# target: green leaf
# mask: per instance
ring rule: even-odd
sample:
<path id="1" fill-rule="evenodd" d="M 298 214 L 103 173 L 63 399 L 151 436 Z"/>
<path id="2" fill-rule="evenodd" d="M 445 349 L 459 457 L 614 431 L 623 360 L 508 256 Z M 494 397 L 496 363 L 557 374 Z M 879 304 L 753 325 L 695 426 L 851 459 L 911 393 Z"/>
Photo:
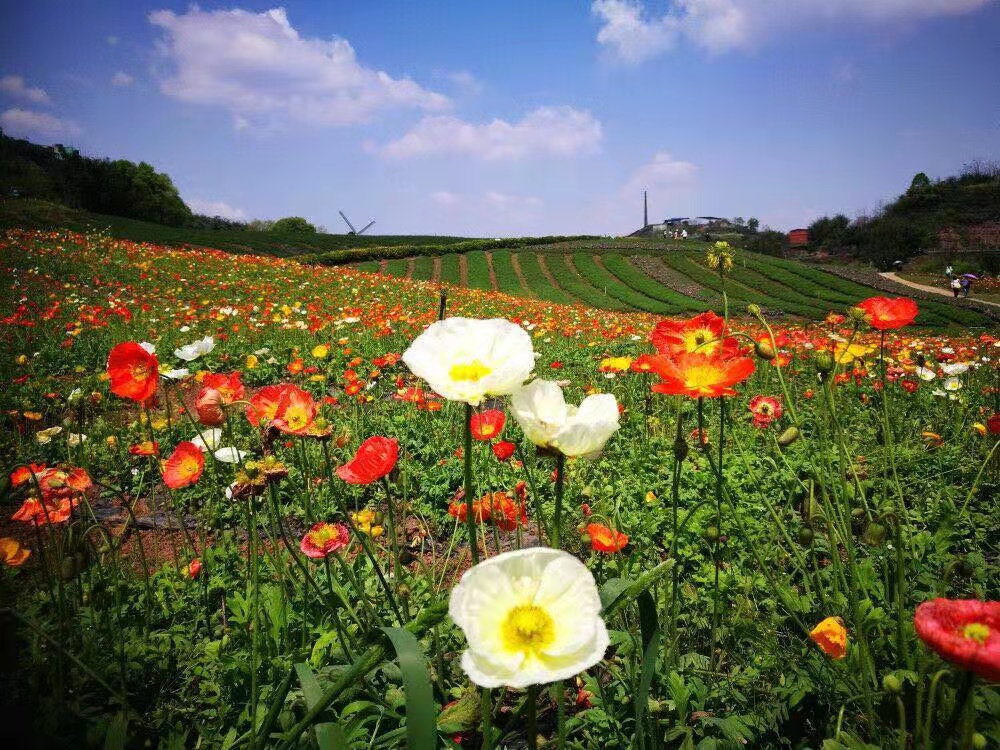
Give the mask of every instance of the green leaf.
<path id="1" fill-rule="evenodd" d="M 637 745 L 641 748 L 645 745 L 644 722 L 645 713 L 648 709 L 648 696 L 651 683 L 655 673 L 661 635 L 659 627 L 655 603 L 649 591 L 643 591 L 638 598 L 638 604 L 643 650 L 639 682 L 634 701 Z"/>
<path id="2" fill-rule="evenodd" d="M 111 721 L 106 732 L 104 746 L 104 750 L 123 750 L 126 746 L 128 721 L 124 713 L 119 712 Z"/>
<path id="3" fill-rule="evenodd" d="M 435 750 L 437 744 L 436 721 L 436 708 L 431 687 L 431 682 L 426 660 L 416 637 L 409 631 L 393 627 L 383 627 L 382 631 L 386 634 L 394 648 L 402 675 L 404 690 L 406 697 L 407 737 L 407 750 Z"/>
<path id="4" fill-rule="evenodd" d="M 347 744 L 342 730 L 334 722 L 316 723 L 315 728 L 317 743 L 321 750 L 346 750 Z M 309 666 L 304 663 L 298 663 L 295 667 L 306 703 L 308 708 L 312 708 L 323 697 L 323 692 L 316 677 Z"/>
<path id="5" fill-rule="evenodd" d="M 606 581 L 600 589 L 600 596 L 603 609 L 607 609 L 610 604 L 616 600 L 628 585 L 628 581 L 624 579 L 615 577 Z"/>

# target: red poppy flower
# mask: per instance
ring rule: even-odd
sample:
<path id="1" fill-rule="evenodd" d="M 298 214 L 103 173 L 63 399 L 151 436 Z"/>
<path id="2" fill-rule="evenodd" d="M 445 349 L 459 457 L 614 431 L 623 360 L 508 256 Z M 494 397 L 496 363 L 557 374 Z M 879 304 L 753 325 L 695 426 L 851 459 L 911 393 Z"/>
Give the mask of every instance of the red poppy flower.
<path id="1" fill-rule="evenodd" d="M 201 476 L 205 463 L 204 454 L 195 444 L 189 441 L 185 441 L 178 444 L 169 458 L 164 461 L 162 466 L 164 483 L 171 489 L 178 489 L 195 483 Z"/>
<path id="2" fill-rule="evenodd" d="M 492 446 L 492 451 L 497 459 L 502 462 L 510 458 L 516 452 L 516 446 L 514 443 L 507 441 L 499 441 Z"/>
<path id="3" fill-rule="evenodd" d="M 753 425 L 758 428 L 765 428 L 782 417 L 783 409 L 780 400 L 774 397 L 761 395 L 756 395 L 749 402 L 748 407 L 753 416 Z"/>
<path id="4" fill-rule="evenodd" d="M 337 475 L 343 480 L 352 484 L 369 484 L 387 475 L 394 467 L 398 458 L 398 443 L 396 439 L 379 436 L 373 436 L 364 441 L 359 447 L 355 457 L 337 469 Z"/>
<path id="5" fill-rule="evenodd" d="M 526 510 L 523 504 L 516 501 L 504 492 L 500 491 L 483 498 L 482 502 L 489 500 L 490 516 L 497 527 L 504 531 L 512 531 L 520 525 L 527 525 L 527 519 Z"/>
<path id="6" fill-rule="evenodd" d="M 107 371 L 110 381 L 110 390 L 118 396 L 138 402 L 145 402 L 156 392 L 158 384 L 158 361 L 155 355 L 148 352 L 137 343 L 129 341 L 119 344 L 112 349 L 108 356 Z"/>
<path id="7" fill-rule="evenodd" d="M 622 550 L 629 542 L 629 536 L 605 525 L 596 523 L 589 523 L 586 528 L 587 535 L 590 537 L 592 549 L 607 554 L 616 553 Z"/>
<path id="8" fill-rule="evenodd" d="M 490 518 L 491 512 L 489 501 L 489 496 L 473 502 L 473 512 L 476 523 L 482 523 Z M 467 503 L 463 502 L 453 501 L 449 506 L 448 513 L 460 522 L 465 523 L 467 516 Z"/>
<path id="9" fill-rule="evenodd" d="M 702 356 L 712 356 L 718 354 L 733 356 L 738 352 L 738 343 L 735 338 L 727 337 L 725 319 L 709 311 L 687 320 L 666 319 L 659 322 L 652 332 L 650 338 L 659 353 L 663 355 L 694 354 Z"/>
<path id="10" fill-rule="evenodd" d="M 270 423 L 274 418 L 277 412 L 279 401 L 285 386 L 281 385 L 269 385 L 261 389 L 251 397 L 246 408 L 246 415 L 249 422 L 253 425 L 258 427 L 265 423 Z"/>
<path id="11" fill-rule="evenodd" d="M 891 299 L 879 296 L 875 296 L 862 301 L 856 306 L 864 312 L 867 320 L 873 328 L 882 331 L 900 328 L 913 323 L 918 313 L 917 304 L 911 299 L 902 297 Z"/>
<path id="12" fill-rule="evenodd" d="M 939 598 L 921 603 L 917 608 L 914 617 L 915 630 L 925 644 L 943 658 L 992 682 L 1000 682 L 1000 601 L 952 600 Z"/>
<path id="13" fill-rule="evenodd" d="M 478 413 L 473 414 L 470 420 L 470 426 L 473 437 L 481 441 L 488 441 L 494 439 L 502 432 L 505 422 L 505 415 L 503 411 L 494 409 Z"/>
<path id="14" fill-rule="evenodd" d="M 201 384 L 207 388 L 213 388 L 221 394 L 223 403 L 227 405 L 232 404 L 234 401 L 243 400 L 245 396 L 245 388 L 241 380 L 241 375 L 238 371 L 226 374 L 220 373 L 210 373 L 205 376 Z"/>
<path id="15" fill-rule="evenodd" d="M 631 370 L 635 372 L 646 373 L 654 372 L 655 368 L 655 359 L 654 355 L 646 354 L 641 354 L 631 363 Z"/>
<path id="16" fill-rule="evenodd" d="M 313 525 L 303 537 L 300 544 L 300 549 L 306 556 L 316 559 L 322 558 L 347 546 L 349 539 L 349 532 L 346 526 L 340 523 L 332 523 L 320 522 Z"/>
<path id="17" fill-rule="evenodd" d="M 273 425 L 282 432 L 293 434 L 303 434 L 309 430 L 316 416 L 316 406 L 311 394 L 291 384 L 285 384 L 282 388 L 273 420 Z"/>
<path id="18" fill-rule="evenodd" d="M 158 442 L 146 440 L 140 443 L 131 445 L 129 449 L 129 454 L 140 456 L 153 456 L 158 455 L 159 451 Z"/>
<path id="19" fill-rule="evenodd" d="M 37 525 L 48 523 L 53 524 L 65 522 L 71 517 L 72 509 L 78 501 L 68 498 L 63 498 L 59 500 L 40 500 L 36 498 L 27 498 L 17 512 L 11 516 L 11 520 L 33 523 Z"/>
<path id="20" fill-rule="evenodd" d="M 222 424 L 225 420 L 225 414 L 222 408 L 224 401 L 222 394 L 217 389 L 208 387 L 203 387 L 199 393 L 195 403 L 195 407 L 199 422 L 207 426 L 217 426 Z"/>
<path id="21" fill-rule="evenodd" d="M 38 485 L 44 500 L 49 503 L 59 499 L 72 497 L 77 494 L 84 493 L 92 487 L 93 483 L 85 469 L 77 467 L 68 469 L 58 468 L 48 468 L 38 475 Z"/>
<path id="22" fill-rule="evenodd" d="M 995 413 L 987 420 L 986 425 L 990 434 L 1000 434 L 1000 412 Z"/>
<path id="23" fill-rule="evenodd" d="M 736 394 L 733 386 L 749 377 L 755 369 L 753 360 L 748 357 L 725 358 L 721 356 L 708 357 L 696 354 L 684 353 L 672 358 L 656 357 L 656 372 L 662 380 L 651 387 L 653 391 L 669 395 L 684 395 L 692 397 L 708 397 L 731 396 Z"/>

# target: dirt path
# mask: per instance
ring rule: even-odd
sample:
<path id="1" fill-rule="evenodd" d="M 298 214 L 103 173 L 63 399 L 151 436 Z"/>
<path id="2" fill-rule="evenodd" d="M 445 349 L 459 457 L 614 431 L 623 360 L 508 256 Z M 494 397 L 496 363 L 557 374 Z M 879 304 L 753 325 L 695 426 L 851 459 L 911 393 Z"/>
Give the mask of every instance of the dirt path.
<path id="1" fill-rule="evenodd" d="M 491 252 L 486 252 L 485 254 L 490 282 L 492 291 L 496 291 L 499 289 L 495 272 L 492 259 L 493 257 Z"/>
<path id="2" fill-rule="evenodd" d="M 551 286 L 556 289 L 565 292 L 557 282 L 555 278 L 550 271 L 547 265 L 544 254 L 536 253 L 536 257 L 541 271 Z"/>
<path id="3" fill-rule="evenodd" d="M 912 288 L 946 297 L 953 297 L 952 291 L 910 281 L 900 277 L 894 272 L 880 272 L 879 276 L 886 279 Z M 969 298 L 981 304 L 1000 307 L 1000 303 L 986 301 L 981 299 Z"/>
<path id="4" fill-rule="evenodd" d="M 518 261 L 518 255 L 515 253 L 511 253 L 511 264 L 519 283 L 526 296 L 535 296 L 529 287 Z"/>
<path id="5" fill-rule="evenodd" d="M 441 256 L 435 256 L 433 259 L 433 267 L 431 281 L 434 283 L 439 283 L 440 281 L 442 262 Z"/>
<path id="6" fill-rule="evenodd" d="M 458 256 L 459 262 L 459 273 L 460 277 L 459 281 L 461 286 L 466 287 L 468 286 L 468 266 L 466 256 L 464 253 Z"/>
<path id="7" fill-rule="evenodd" d="M 385 259 L 381 259 L 378 261 L 379 267 L 379 272 L 384 274 L 388 272 L 387 271 L 388 261 Z"/>
<path id="8" fill-rule="evenodd" d="M 405 279 L 412 279 L 414 274 L 416 258 L 412 257 L 407 260 L 407 270 Z"/>

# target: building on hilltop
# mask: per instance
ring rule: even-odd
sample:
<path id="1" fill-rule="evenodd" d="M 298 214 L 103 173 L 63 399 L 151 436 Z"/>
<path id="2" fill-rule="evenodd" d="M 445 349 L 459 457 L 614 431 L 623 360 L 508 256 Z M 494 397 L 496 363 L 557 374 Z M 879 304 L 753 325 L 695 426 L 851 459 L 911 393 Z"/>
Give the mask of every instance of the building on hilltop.
<path id="1" fill-rule="evenodd" d="M 806 246 L 809 242 L 809 237 L 808 230 L 803 228 L 790 230 L 787 235 L 790 248 Z"/>

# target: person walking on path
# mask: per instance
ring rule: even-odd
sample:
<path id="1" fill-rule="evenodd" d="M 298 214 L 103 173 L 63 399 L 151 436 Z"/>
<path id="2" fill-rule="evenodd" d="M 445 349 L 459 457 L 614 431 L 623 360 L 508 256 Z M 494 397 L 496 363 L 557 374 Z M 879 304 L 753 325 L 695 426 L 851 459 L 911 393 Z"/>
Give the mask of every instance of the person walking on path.
<path id="1" fill-rule="evenodd" d="M 950 284 L 951 288 L 954 298 L 958 298 L 962 287 L 961 282 L 958 278 L 954 278 Z"/>
<path id="2" fill-rule="evenodd" d="M 964 275 L 961 279 L 960 284 L 963 295 L 963 297 L 968 298 L 970 290 L 971 284 L 970 280 Z"/>

